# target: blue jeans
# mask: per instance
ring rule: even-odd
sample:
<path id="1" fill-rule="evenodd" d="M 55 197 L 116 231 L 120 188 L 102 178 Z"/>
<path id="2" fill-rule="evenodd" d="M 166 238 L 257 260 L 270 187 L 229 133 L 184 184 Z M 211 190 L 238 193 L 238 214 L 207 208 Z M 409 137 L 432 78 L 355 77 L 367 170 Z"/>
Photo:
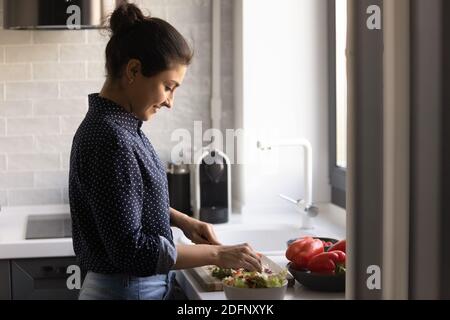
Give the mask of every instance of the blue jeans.
<path id="1" fill-rule="evenodd" d="M 174 294 L 176 290 L 175 285 L 175 272 L 170 271 L 168 275 L 158 275 L 147 277 L 138 277 L 122 274 L 100 274 L 89 271 L 84 280 L 79 296 L 79 300 L 164 300 L 175 299 Z"/>

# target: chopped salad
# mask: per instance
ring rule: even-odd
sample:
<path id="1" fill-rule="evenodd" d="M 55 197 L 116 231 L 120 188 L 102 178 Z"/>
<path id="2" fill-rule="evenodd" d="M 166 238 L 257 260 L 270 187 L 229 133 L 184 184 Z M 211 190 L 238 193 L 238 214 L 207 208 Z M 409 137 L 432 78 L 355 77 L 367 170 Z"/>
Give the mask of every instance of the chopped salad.
<path id="1" fill-rule="evenodd" d="M 222 280 L 225 285 L 232 286 L 240 288 L 270 288 L 281 287 L 286 283 L 287 270 L 284 270 L 279 273 L 275 274 L 268 268 L 264 266 L 262 272 L 253 271 L 253 272 L 246 271 L 243 269 L 233 270 L 235 269 L 224 269 L 216 267 L 212 271 L 212 275 Z"/>
<path id="2" fill-rule="evenodd" d="M 212 271 L 211 272 L 212 276 L 220 280 L 222 280 L 227 277 L 232 276 L 233 272 L 233 269 L 223 268 L 217 267 L 213 267 Z"/>

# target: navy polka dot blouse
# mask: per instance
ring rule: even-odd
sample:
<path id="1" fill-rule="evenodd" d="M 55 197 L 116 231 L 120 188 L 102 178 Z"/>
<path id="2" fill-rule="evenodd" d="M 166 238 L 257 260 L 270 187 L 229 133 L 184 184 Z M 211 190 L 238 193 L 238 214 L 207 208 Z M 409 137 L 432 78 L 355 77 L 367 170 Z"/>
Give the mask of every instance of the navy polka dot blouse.
<path id="1" fill-rule="evenodd" d="M 119 105 L 96 94 L 91 94 L 89 98 L 89 111 L 74 136 L 70 160 L 69 195 L 72 224 L 73 244 L 76 255 L 82 269 L 105 274 L 122 273 L 141 277 L 168 273 L 176 260 L 176 251 L 170 226 L 169 203 L 166 172 L 152 145 L 141 129 L 142 122 Z"/>

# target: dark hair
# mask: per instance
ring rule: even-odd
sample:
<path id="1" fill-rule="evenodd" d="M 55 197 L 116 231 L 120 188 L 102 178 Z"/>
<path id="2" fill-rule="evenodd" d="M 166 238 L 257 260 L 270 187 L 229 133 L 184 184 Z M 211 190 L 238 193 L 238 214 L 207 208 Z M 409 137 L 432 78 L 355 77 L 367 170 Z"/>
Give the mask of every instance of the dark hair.
<path id="1" fill-rule="evenodd" d="M 147 77 L 151 77 L 169 69 L 176 64 L 189 65 L 193 57 L 193 52 L 184 37 L 169 23 L 161 19 L 144 15 L 136 5 L 128 3 L 121 3 L 112 14 L 109 20 L 109 28 L 111 32 L 111 37 L 106 48 L 106 67 L 107 73 L 110 78 L 121 78 L 123 69 L 130 59 L 136 59 L 140 61 L 142 65 L 142 74 Z"/>

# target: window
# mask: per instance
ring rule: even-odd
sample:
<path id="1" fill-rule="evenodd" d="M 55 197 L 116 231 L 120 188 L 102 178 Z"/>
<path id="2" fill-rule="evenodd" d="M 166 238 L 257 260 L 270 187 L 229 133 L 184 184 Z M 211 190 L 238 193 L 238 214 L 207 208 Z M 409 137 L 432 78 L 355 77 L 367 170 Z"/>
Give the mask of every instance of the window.
<path id="1" fill-rule="evenodd" d="M 328 9 L 329 33 L 329 73 L 330 117 L 329 121 L 330 137 L 330 180 L 332 188 L 332 202 L 335 204 L 345 208 L 345 194 L 347 158 L 347 77 L 346 54 L 347 26 L 347 0 L 330 0 Z"/>

